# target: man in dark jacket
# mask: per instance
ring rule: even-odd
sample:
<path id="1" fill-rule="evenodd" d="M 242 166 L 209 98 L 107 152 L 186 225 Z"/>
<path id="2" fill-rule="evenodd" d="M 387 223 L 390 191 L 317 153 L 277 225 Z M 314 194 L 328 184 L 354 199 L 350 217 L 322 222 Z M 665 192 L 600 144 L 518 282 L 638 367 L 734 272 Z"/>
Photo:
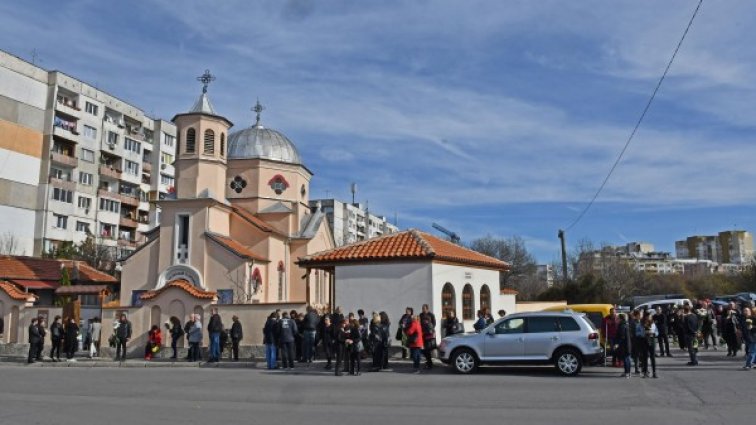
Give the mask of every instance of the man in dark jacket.
<path id="1" fill-rule="evenodd" d="M 314 355 L 315 339 L 320 320 L 315 310 L 311 307 L 307 307 L 307 311 L 302 321 L 303 333 L 303 361 L 311 365 Z"/>
<path id="2" fill-rule="evenodd" d="M 239 344 L 243 336 L 242 326 L 238 318 L 235 314 L 232 318 L 233 323 L 230 332 L 230 336 L 232 343 L 233 361 L 239 361 Z"/>
<path id="3" fill-rule="evenodd" d="M 126 347 L 127 343 L 132 336 L 132 326 L 126 315 L 122 314 L 119 320 L 117 328 L 115 329 L 116 341 L 116 354 L 115 361 L 126 361 Z"/>
<path id="4" fill-rule="evenodd" d="M 211 317 L 208 324 L 208 330 L 210 343 L 208 357 L 208 363 L 218 362 L 221 354 L 220 343 L 221 332 L 223 332 L 223 326 L 222 321 L 217 309 L 211 309 Z"/>
<path id="5" fill-rule="evenodd" d="M 33 318 L 30 325 L 28 329 L 29 349 L 27 362 L 30 364 L 36 362 L 36 358 L 41 342 L 41 337 L 39 331 L 38 322 L 38 318 Z"/>
<path id="6" fill-rule="evenodd" d="M 325 370 L 330 370 L 332 366 L 332 361 L 334 349 L 334 326 L 332 323 L 330 315 L 325 315 L 323 319 L 322 334 L 321 341 L 325 357 L 326 357 L 327 363 L 325 366 Z"/>
<path id="7" fill-rule="evenodd" d="M 685 304 L 683 311 L 683 327 L 685 340 L 685 344 L 688 350 L 690 360 L 687 364 L 690 366 L 694 366 L 698 365 L 697 354 L 697 344 L 698 346 L 697 336 L 699 328 L 698 317 L 696 314 L 691 311 L 690 305 Z"/>
<path id="8" fill-rule="evenodd" d="M 266 352 L 265 356 L 267 364 L 267 368 L 270 370 L 277 368 L 277 356 L 278 346 L 277 325 L 278 319 L 276 313 L 271 313 L 266 322 L 263 329 L 263 343 L 265 346 Z"/>
<path id="9" fill-rule="evenodd" d="M 45 320 L 43 316 L 38 316 L 38 320 L 37 324 L 40 337 L 40 342 L 37 348 L 36 359 L 38 361 L 42 361 L 42 352 L 44 348 L 44 342 L 46 335 L 46 330 L 45 328 L 46 324 Z"/>
<path id="10" fill-rule="evenodd" d="M 60 322 L 62 317 L 58 315 L 59 316 L 55 316 L 53 323 L 50 325 L 51 339 L 52 347 L 50 352 L 50 356 L 53 362 L 60 362 L 60 352 L 63 341 L 64 335 L 64 327 Z"/>
<path id="11" fill-rule="evenodd" d="M 656 308 L 656 312 L 653 317 L 656 330 L 660 333 L 656 338 L 659 344 L 659 357 L 663 356 L 672 357 L 672 354 L 669 350 L 669 324 L 667 321 L 667 314 L 663 311 L 661 307 L 657 306 Z"/>
<path id="12" fill-rule="evenodd" d="M 615 327 L 614 341 L 616 349 L 615 353 L 616 359 L 623 361 L 624 373 L 620 376 L 627 378 L 631 378 L 631 370 L 632 336 L 633 334 L 629 325 L 625 314 L 618 315 L 619 324 Z"/>
<path id="13" fill-rule="evenodd" d="M 281 320 L 277 324 L 277 329 L 278 339 L 281 349 L 282 368 L 292 370 L 294 367 L 294 348 L 295 336 L 298 332 L 297 326 L 295 322 L 289 318 L 289 314 L 287 312 L 283 312 Z"/>

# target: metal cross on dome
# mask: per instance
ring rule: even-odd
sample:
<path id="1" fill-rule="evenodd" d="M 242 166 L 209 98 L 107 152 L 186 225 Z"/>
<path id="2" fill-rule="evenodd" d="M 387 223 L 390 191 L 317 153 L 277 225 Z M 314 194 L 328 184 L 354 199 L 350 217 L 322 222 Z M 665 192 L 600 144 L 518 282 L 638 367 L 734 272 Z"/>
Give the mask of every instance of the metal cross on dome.
<path id="1" fill-rule="evenodd" d="M 203 88 L 202 92 L 205 93 L 207 92 L 207 88 L 210 82 L 215 81 L 216 77 L 210 73 L 209 69 L 206 69 L 203 75 L 197 77 L 197 81 L 199 81 L 203 84 Z"/>
<path id="2" fill-rule="evenodd" d="M 255 106 L 251 109 L 252 111 L 256 113 L 256 124 L 254 125 L 259 126 L 260 124 L 261 114 L 264 109 L 265 109 L 258 99 Z"/>

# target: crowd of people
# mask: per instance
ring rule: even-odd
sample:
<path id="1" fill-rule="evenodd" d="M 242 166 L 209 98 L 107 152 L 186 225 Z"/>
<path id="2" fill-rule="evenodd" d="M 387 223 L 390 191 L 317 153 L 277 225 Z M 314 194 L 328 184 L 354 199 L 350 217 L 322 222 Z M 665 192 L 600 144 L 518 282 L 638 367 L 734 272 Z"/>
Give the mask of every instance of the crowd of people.
<path id="1" fill-rule="evenodd" d="M 53 362 L 61 362 L 61 349 L 67 360 L 73 359 L 76 353 L 80 349 L 79 344 L 81 339 L 83 349 L 87 350 L 90 358 L 99 354 L 100 347 L 101 321 L 97 317 L 87 321 L 84 325 L 80 326 L 74 318 L 62 318 L 58 314 L 53 320 L 48 329 L 44 315 L 33 318 L 28 329 L 29 347 L 27 362 L 34 363 L 42 360 L 42 356 L 46 336 L 49 330 L 51 346 L 49 356 Z"/>
<path id="2" fill-rule="evenodd" d="M 739 303 L 731 302 L 727 305 L 715 305 L 707 300 L 700 300 L 692 305 L 687 303 L 680 306 L 675 305 L 666 309 L 658 306 L 655 311 L 633 311 L 628 314 L 619 314 L 613 309 L 603 320 L 601 326 L 602 339 L 606 342 L 607 353 L 612 356 L 612 366 L 624 368 L 623 377 L 630 378 L 632 368 L 637 376 L 657 378 L 656 363 L 656 345 L 660 356 L 674 357 L 669 346 L 676 344 L 680 350 L 686 351 L 689 357 L 688 366 L 698 366 L 698 353 L 700 348 L 718 350 L 722 344 L 727 348 L 727 357 L 736 357 L 743 347 L 746 354 L 743 369 L 752 369 L 756 362 L 756 329 L 753 322 L 753 303 Z"/>

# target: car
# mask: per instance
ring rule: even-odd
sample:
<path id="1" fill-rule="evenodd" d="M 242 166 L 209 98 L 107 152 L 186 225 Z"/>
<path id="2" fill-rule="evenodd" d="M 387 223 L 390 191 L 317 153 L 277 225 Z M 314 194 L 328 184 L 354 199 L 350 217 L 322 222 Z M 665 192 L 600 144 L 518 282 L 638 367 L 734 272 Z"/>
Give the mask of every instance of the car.
<path id="1" fill-rule="evenodd" d="M 662 309 L 666 311 L 671 309 L 675 306 L 681 307 L 686 304 L 693 307 L 692 303 L 689 299 L 685 298 L 680 298 L 678 299 L 663 299 L 647 302 L 639 305 L 634 308 L 634 311 L 654 310 L 658 307 L 662 307 Z"/>
<path id="2" fill-rule="evenodd" d="M 566 311 L 562 312 L 533 312 L 512 314 L 496 321 L 478 333 L 457 334 L 444 338 L 438 346 L 439 357 L 444 363 L 452 366 L 455 371 L 461 374 L 472 374 L 482 365 L 527 364 L 553 364 L 558 372 L 565 376 L 574 376 L 580 373 L 584 365 L 599 363 L 603 357 L 603 351 L 599 343 L 599 333 L 590 321 L 584 314 Z"/>

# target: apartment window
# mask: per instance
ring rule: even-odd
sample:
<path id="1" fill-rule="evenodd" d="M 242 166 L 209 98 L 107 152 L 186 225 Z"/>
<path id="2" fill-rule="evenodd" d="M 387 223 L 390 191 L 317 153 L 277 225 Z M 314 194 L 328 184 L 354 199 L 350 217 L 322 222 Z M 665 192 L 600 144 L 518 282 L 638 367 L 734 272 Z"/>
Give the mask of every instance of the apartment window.
<path id="1" fill-rule="evenodd" d="M 88 197 L 83 196 L 79 196 L 78 199 L 78 207 L 84 209 L 89 210 L 91 207 L 91 203 L 92 199 Z"/>
<path id="2" fill-rule="evenodd" d="M 205 131 L 204 136 L 204 146 L 203 153 L 206 154 L 213 154 L 214 152 L 214 132 L 209 129 Z"/>
<path id="3" fill-rule="evenodd" d="M 121 212 L 120 211 L 120 206 L 119 202 L 101 197 L 99 209 L 102 211 L 117 213 Z"/>
<path id="4" fill-rule="evenodd" d="M 94 163 L 95 155 L 94 151 L 87 149 L 82 148 L 81 153 L 81 160 L 87 162 Z"/>
<path id="5" fill-rule="evenodd" d="M 161 180 L 160 181 L 162 185 L 171 186 L 175 185 L 174 184 L 174 177 L 163 174 L 160 175 Z"/>
<path id="6" fill-rule="evenodd" d="M 223 133 L 221 133 L 220 140 L 220 154 L 221 156 L 225 156 L 225 134 Z"/>
<path id="7" fill-rule="evenodd" d="M 97 132 L 96 128 L 86 125 L 84 125 L 84 129 L 83 132 L 84 136 L 90 139 L 95 140 L 97 137 Z"/>
<path id="8" fill-rule="evenodd" d="M 105 238 L 109 238 L 114 239 L 116 234 L 116 226 L 112 224 L 105 223 L 101 223 L 100 226 L 100 235 Z"/>
<path id="9" fill-rule="evenodd" d="M 63 215 L 53 214 L 53 217 L 54 227 L 60 229 L 66 229 L 67 227 L 67 223 L 68 217 Z"/>
<path id="10" fill-rule="evenodd" d="M 76 230 L 77 232 L 90 233 L 90 227 L 89 223 L 78 221 L 76 223 Z"/>
<path id="11" fill-rule="evenodd" d="M 51 168 L 50 176 L 53 178 L 63 180 L 65 179 L 65 175 L 63 171 L 63 170 L 55 168 Z"/>
<path id="12" fill-rule="evenodd" d="M 161 164 L 163 164 L 172 165 L 174 161 L 174 156 L 170 154 L 162 152 L 161 153 Z"/>
<path id="13" fill-rule="evenodd" d="M 98 106 L 93 104 L 89 102 L 85 102 L 85 111 L 90 114 L 96 116 L 98 115 Z"/>
<path id="14" fill-rule="evenodd" d="M 139 174 L 139 163 L 127 160 L 124 162 L 126 163 L 125 172 L 129 174 L 135 175 L 135 176 Z"/>
<path id="15" fill-rule="evenodd" d="M 124 149 L 136 153 L 140 153 L 141 151 L 141 143 L 135 140 L 129 138 L 125 138 L 124 145 Z"/>
<path id="16" fill-rule="evenodd" d="M 72 191 L 58 188 L 53 188 L 52 199 L 61 202 L 72 203 L 73 196 Z"/>
<path id="17" fill-rule="evenodd" d="M 164 143 L 166 146 L 173 147 L 175 143 L 175 137 L 167 134 L 166 133 L 162 133 L 164 134 Z"/>
<path id="18" fill-rule="evenodd" d="M 196 140 L 196 134 L 195 129 L 191 128 L 187 130 L 185 153 L 193 153 L 195 152 Z"/>
<path id="19" fill-rule="evenodd" d="M 79 172 L 79 183 L 83 184 L 84 185 L 91 186 L 93 183 L 93 175 L 89 173 L 81 172 Z"/>
<path id="20" fill-rule="evenodd" d="M 115 147 L 118 143 L 118 139 L 119 135 L 117 133 L 110 131 L 108 131 L 107 139 L 107 143 L 111 148 Z"/>

